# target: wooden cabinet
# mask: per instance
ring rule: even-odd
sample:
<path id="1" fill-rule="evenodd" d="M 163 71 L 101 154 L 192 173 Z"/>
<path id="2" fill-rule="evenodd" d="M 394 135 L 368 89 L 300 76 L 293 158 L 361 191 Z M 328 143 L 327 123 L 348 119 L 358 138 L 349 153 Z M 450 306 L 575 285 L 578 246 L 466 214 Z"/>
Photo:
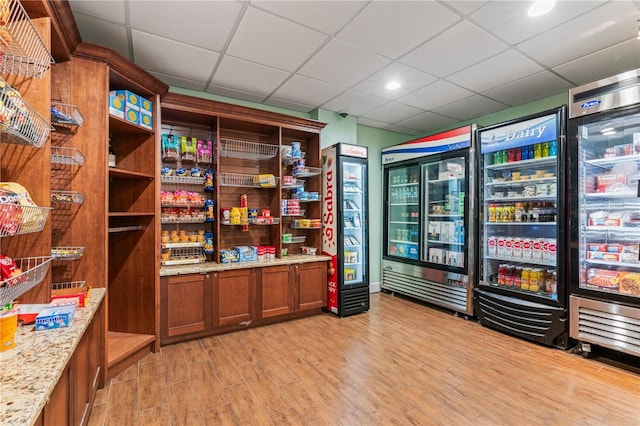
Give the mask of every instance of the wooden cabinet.
<path id="1" fill-rule="evenodd" d="M 287 314 L 293 311 L 293 299 L 289 265 L 274 266 L 261 268 L 260 292 L 261 318 L 267 318 Z"/>
<path id="2" fill-rule="evenodd" d="M 161 342 L 167 342 L 170 338 L 181 335 L 211 330 L 213 320 L 212 309 L 212 297 L 211 274 L 189 274 L 187 275 L 161 277 Z"/>
<path id="3" fill-rule="evenodd" d="M 215 325 L 220 326 L 237 324 L 246 325 L 254 318 L 255 282 L 255 269 L 240 269 L 213 273 L 213 293 Z"/>
<path id="4" fill-rule="evenodd" d="M 307 263 L 292 265 L 292 271 L 291 276 L 293 279 L 294 292 L 296 301 L 295 306 L 295 311 L 305 311 L 325 307 L 327 302 L 327 262 L 315 262 L 313 263 Z"/>

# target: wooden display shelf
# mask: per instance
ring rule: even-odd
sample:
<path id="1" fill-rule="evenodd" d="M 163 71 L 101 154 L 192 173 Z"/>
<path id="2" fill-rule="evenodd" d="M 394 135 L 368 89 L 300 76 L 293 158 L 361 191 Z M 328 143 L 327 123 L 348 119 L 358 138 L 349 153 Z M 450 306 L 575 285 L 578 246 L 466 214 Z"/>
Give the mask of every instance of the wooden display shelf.
<path id="1" fill-rule="evenodd" d="M 107 338 L 108 379 L 115 376 L 147 355 L 152 352 L 155 339 L 155 335 L 126 333 L 109 331 Z"/>
<path id="2" fill-rule="evenodd" d="M 110 132 L 115 133 L 135 133 L 148 135 L 152 135 L 153 131 L 115 116 L 109 114 L 109 126 Z"/>
<path id="3" fill-rule="evenodd" d="M 148 173 L 137 172 L 123 169 L 115 168 L 109 168 L 109 178 L 130 178 L 149 179 L 153 179 L 156 177 L 152 174 Z"/>

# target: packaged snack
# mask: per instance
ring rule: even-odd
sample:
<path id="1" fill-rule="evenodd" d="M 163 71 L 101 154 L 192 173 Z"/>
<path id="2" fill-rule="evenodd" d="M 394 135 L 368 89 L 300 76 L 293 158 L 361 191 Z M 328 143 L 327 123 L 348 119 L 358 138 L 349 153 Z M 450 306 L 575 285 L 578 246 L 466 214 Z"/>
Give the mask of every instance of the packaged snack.
<path id="1" fill-rule="evenodd" d="M 195 161 L 196 159 L 197 142 L 196 138 L 189 138 L 185 136 L 181 136 L 181 159 L 184 161 Z"/>
<path id="2" fill-rule="evenodd" d="M 635 295 L 640 295 L 640 273 L 633 273 L 625 273 L 620 280 L 619 289 L 620 293 Z"/>
<path id="3" fill-rule="evenodd" d="M 14 260 L 6 256 L 0 254 L 0 288 L 6 285 L 13 286 L 23 281 L 25 277 L 20 275 L 24 274 L 23 273 Z"/>
<path id="4" fill-rule="evenodd" d="M 203 175 L 203 171 L 199 168 L 195 167 L 191 169 L 190 173 L 192 177 L 202 177 Z"/>
<path id="5" fill-rule="evenodd" d="M 179 157 L 179 146 L 177 136 L 166 134 L 161 135 L 162 157 L 163 161 L 177 161 Z"/>
<path id="6" fill-rule="evenodd" d="M 197 140 L 197 163 L 211 163 L 213 160 L 212 141 L 207 141 Z"/>

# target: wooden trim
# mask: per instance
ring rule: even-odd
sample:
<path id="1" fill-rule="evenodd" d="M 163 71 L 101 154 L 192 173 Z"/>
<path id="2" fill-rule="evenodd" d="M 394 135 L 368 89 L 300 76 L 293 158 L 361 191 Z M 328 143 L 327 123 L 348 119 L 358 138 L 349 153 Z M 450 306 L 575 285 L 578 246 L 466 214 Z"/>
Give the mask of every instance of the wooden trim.
<path id="1" fill-rule="evenodd" d="M 81 41 L 81 37 L 74 17 L 69 2 L 64 1 L 31 0 L 21 2 L 24 8 L 30 18 L 47 17 L 51 17 L 51 35 L 52 39 L 51 52 L 56 62 L 64 62 L 69 60 L 72 53 Z"/>
<path id="2" fill-rule="evenodd" d="M 169 86 L 153 76 L 129 60 L 110 48 L 87 42 L 81 42 L 74 51 L 73 56 L 75 57 L 98 61 L 107 63 L 111 71 L 117 74 L 112 79 L 117 86 L 119 81 L 123 87 L 131 88 L 139 94 L 145 96 L 149 96 L 158 94 L 162 95 L 168 91 Z"/>
<path id="3" fill-rule="evenodd" d="M 167 92 L 161 95 L 161 107 L 164 109 L 174 109 L 179 111 L 202 115 L 213 116 L 238 119 L 247 122 L 252 122 L 305 131 L 313 133 L 319 133 L 326 125 L 326 123 L 308 119 L 242 106 L 185 95 Z"/>

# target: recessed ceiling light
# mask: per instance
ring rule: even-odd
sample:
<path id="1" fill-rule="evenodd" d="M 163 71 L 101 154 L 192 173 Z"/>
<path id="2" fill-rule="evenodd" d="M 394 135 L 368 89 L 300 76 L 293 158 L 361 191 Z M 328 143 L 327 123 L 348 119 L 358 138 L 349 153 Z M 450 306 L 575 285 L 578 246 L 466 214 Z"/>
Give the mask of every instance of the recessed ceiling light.
<path id="1" fill-rule="evenodd" d="M 385 88 L 388 90 L 396 90 L 400 88 L 401 86 L 401 84 L 397 81 L 390 81 L 390 82 L 386 84 Z"/>
<path id="2" fill-rule="evenodd" d="M 531 17 L 538 17 L 543 15 L 547 13 L 553 9 L 555 5 L 555 0 L 536 0 L 533 4 L 528 10 L 528 15 Z"/>

